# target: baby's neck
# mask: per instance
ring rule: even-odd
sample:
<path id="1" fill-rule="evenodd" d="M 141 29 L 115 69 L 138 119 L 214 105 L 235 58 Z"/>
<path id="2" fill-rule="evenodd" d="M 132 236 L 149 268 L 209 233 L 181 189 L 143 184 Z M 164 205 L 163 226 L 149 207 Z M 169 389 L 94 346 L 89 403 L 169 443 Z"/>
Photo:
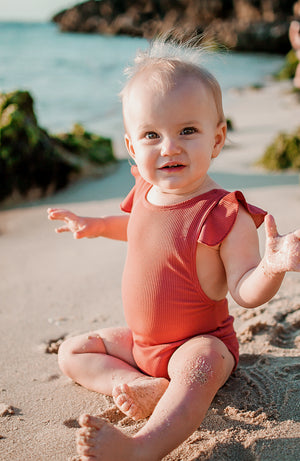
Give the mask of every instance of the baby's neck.
<path id="1" fill-rule="evenodd" d="M 154 185 L 150 189 L 147 195 L 148 202 L 154 205 L 161 206 L 166 206 L 175 205 L 181 203 L 198 196 L 208 192 L 214 189 L 219 189 L 222 187 L 219 185 L 208 176 L 200 187 L 195 188 L 197 189 L 186 192 L 176 191 L 165 191 Z"/>

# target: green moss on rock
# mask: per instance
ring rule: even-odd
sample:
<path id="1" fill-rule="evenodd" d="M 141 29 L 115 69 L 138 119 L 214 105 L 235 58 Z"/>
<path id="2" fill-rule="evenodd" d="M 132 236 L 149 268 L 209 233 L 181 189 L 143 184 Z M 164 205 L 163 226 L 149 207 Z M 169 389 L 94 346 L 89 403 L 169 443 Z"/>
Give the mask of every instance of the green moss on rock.
<path id="1" fill-rule="evenodd" d="M 54 138 L 64 149 L 68 150 L 74 154 L 82 157 L 91 162 L 94 162 L 98 164 L 105 164 L 115 160 L 113 152 L 112 142 L 111 139 L 107 138 L 85 131 L 84 127 L 79 124 L 75 124 L 72 131 L 69 133 L 65 133 L 60 135 L 56 135 Z"/>
<path id="2" fill-rule="evenodd" d="M 291 169 L 300 170 L 300 126 L 296 131 L 290 134 L 284 133 L 278 134 L 273 143 L 269 146 L 267 148 L 263 156 L 259 161 L 258 164 L 261 165 L 270 170 L 276 170 Z"/>
<path id="3" fill-rule="evenodd" d="M 285 58 L 285 62 L 282 68 L 275 77 L 279 80 L 292 79 L 294 78 L 298 61 L 295 51 L 291 49 Z"/>
<path id="4" fill-rule="evenodd" d="M 34 103 L 29 91 L 16 91 L 8 94 L 0 94 L 0 202 L 17 192 L 25 197 L 31 189 L 40 189 L 40 195 L 46 194 L 48 189 L 57 190 L 64 187 L 75 174 L 79 175 L 83 172 L 92 171 L 85 166 L 91 163 L 101 165 L 115 160 L 110 140 L 87 132 L 81 127 L 77 125 L 71 133 L 58 136 L 51 136 L 38 125 L 34 110 Z"/>

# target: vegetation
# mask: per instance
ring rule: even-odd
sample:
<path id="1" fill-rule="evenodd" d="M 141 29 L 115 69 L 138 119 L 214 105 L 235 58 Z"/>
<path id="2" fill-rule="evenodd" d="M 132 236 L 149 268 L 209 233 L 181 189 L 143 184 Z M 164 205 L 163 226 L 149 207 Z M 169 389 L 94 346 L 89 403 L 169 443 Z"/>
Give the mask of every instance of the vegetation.
<path id="1" fill-rule="evenodd" d="M 64 187 L 74 175 L 80 175 L 92 170 L 97 165 L 101 165 L 115 161 L 113 153 L 111 140 L 87 132 L 80 125 L 76 125 L 71 133 L 51 136 L 39 126 L 33 109 L 34 103 L 30 93 L 26 91 L 17 91 L 0 95 L 0 202 L 16 193 L 26 196 L 31 189 L 38 189 L 41 195 L 46 194 L 50 187 L 54 191 Z"/>
<path id="2" fill-rule="evenodd" d="M 268 169 L 273 170 L 291 169 L 300 170 L 300 126 L 296 131 L 290 134 L 282 133 L 278 134 L 274 141 L 266 150 L 263 156 L 258 163 Z"/>
<path id="3" fill-rule="evenodd" d="M 298 60 L 295 52 L 292 48 L 286 56 L 284 65 L 282 68 L 275 77 L 279 80 L 289 79 L 293 79 L 295 75 L 296 68 L 298 63 Z"/>
<path id="4" fill-rule="evenodd" d="M 66 133 L 54 136 L 53 139 L 57 141 L 57 144 L 76 155 L 96 164 L 105 164 L 113 160 L 113 153 L 111 140 L 86 131 L 80 124 L 75 124 L 71 133 Z"/>
<path id="5" fill-rule="evenodd" d="M 227 129 L 229 131 L 234 131 L 234 125 L 232 119 L 228 118 L 226 119 Z"/>

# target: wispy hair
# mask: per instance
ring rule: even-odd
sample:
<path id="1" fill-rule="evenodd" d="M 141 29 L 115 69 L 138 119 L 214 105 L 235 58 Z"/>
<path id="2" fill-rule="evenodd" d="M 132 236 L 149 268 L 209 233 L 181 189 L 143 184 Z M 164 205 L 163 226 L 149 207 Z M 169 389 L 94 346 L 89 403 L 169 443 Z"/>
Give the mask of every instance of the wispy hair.
<path id="1" fill-rule="evenodd" d="M 206 58 L 212 50 L 212 45 L 208 44 L 203 45 L 202 41 L 202 37 L 196 37 L 187 41 L 183 42 L 175 38 L 171 39 L 165 36 L 154 39 L 146 50 L 139 50 L 136 55 L 133 64 L 124 70 L 127 80 L 120 94 L 123 101 L 124 102 L 137 76 L 139 76 L 144 72 L 146 76 L 145 85 L 154 85 L 157 91 L 164 93 L 173 88 L 178 81 L 184 78 L 191 77 L 199 79 L 212 94 L 214 98 L 220 122 L 225 120 L 222 103 L 222 94 L 220 86 L 217 80 L 210 71 L 205 68 L 204 63 Z"/>

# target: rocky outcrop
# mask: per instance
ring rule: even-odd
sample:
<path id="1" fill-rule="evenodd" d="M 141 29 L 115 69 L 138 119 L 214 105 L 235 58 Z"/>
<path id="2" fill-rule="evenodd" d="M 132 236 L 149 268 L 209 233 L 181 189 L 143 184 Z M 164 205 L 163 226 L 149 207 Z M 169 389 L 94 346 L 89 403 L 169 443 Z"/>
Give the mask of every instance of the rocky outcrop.
<path id="1" fill-rule="evenodd" d="M 54 136 L 50 136 L 46 131 L 39 126 L 34 111 L 34 103 L 29 91 L 16 91 L 8 94 L 0 94 L 0 202 L 11 199 L 15 202 L 19 202 L 24 197 L 30 196 L 36 198 L 53 192 L 63 187 L 71 180 L 79 176 L 103 172 L 103 165 L 116 161 L 113 154 L 111 140 L 87 132 L 79 125 L 74 126 L 73 132 Z"/>
<path id="2" fill-rule="evenodd" d="M 90 0 L 63 11 L 54 16 L 53 21 L 57 23 L 62 31 L 139 36 L 150 38 L 158 34 L 164 34 L 171 30 L 176 31 L 176 35 L 186 38 L 196 33 L 204 33 L 208 38 L 235 50 L 286 53 L 290 48 L 288 33 L 289 24 L 292 17 L 295 0 L 172 0 Z"/>

